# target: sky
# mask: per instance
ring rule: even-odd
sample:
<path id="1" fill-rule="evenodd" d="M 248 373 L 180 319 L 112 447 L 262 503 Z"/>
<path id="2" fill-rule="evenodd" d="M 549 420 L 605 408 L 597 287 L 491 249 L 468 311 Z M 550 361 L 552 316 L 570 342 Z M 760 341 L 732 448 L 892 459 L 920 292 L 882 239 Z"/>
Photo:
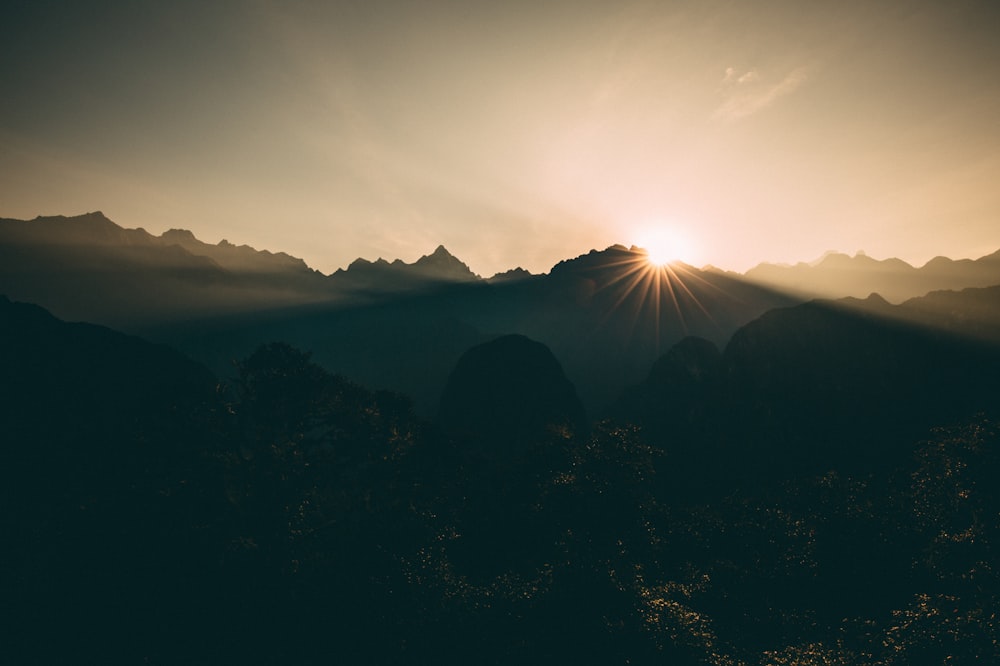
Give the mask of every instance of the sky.
<path id="1" fill-rule="evenodd" d="M 293 254 L 327 274 L 359 257 L 413 260 L 442 244 L 484 277 L 517 266 L 543 273 L 560 260 L 616 243 L 646 245 L 664 242 L 685 262 L 743 271 L 762 261 L 810 261 L 831 250 L 900 257 L 918 266 L 937 255 L 976 258 L 1000 249 L 1000 4 L 993 1 L 908 2 L 692 1 L 635 2 L 320 1 L 15 1 L 4 4 L 0 37 L 0 217 L 22 218 L 100 210 L 121 226 L 161 233 L 170 228 L 188 228 L 206 242 L 228 241 Z"/>

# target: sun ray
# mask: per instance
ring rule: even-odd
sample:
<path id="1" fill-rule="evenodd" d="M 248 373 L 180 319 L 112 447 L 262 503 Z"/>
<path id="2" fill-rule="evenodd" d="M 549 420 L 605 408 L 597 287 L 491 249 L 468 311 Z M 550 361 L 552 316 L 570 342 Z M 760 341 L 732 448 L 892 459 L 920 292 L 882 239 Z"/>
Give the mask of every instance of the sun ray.
<path id="1" fill-rule="evenodd" d="M 678 286 L 685 291 L 694 303 L 708 319 L 717 325 L 713 317 L 684 282 L 671 266 L 665 266 L 663 270 L 668 274 L 668 278 L 676 278 Z"/>
<path id="2" fill-rule="evenodd" d="M 675 292 L 673 286 L 672 282 L 666 274 L 667 267 L 660 267 L 662 279 L 666 285 L 673 305 L 683 330 L 687 334 L 688 332 L 688 327 Z"/>
<path id="3" fill-rule="evenodd" d="M 739 300 L 738 295 L 728 293 L 706 274 L 681 261 L 674 261 L 662 264 L 654 263 L 647 251 L 634 246 L 627 250 L 621 247 L 599 262 L 591 262 L 585 266 L 583 276 L 595 284 L 596 331 L 613 324 L 617 312 L 626 338 L 648 347 L 649 351 L 657 356 L 676 341 L 672 336 L 687 335 L 705 330 L 720 330 L 721 326 L 703 299 L 717 297 Z"/>

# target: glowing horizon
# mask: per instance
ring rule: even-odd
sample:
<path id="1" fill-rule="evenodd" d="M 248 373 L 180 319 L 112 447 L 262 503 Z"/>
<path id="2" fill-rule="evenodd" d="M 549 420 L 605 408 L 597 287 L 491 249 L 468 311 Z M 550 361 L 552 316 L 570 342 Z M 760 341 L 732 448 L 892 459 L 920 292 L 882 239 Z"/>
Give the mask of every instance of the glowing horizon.
<path id="1" fill-rule="evenodd" d="M 691 7 L 639 2 L 474 6 L 461 13 L 444 3 L 295 4 L 249 3 L 236 12 L 185 2 L 139 8 L 115 1 L 97 10 L 60 0 L 10 11 L 0 46 L 0 81 L 8 100 L 0 111 L 0 217 L 23 218 L 101 210 L 120 225 L 159 232 L 186 227 L 207 242 L 228 241 L 295 255 L 326 274 L 360 257 L 413 260 L 442 243 L 482 276 L 515 268 L 544 273 L 560 260 L 617 243 L 642 245 L 634 226 L 662 221 L 691 236 L 693 245 L 672 251 L 683 261 L 742 272 L 761 262 L 806 262 L 834 250 L 897 258 L 917 266 L 938 255 L 975 258 L 1000 248 L 1000 131 L 1000 89 L 983 85 L 984 74 L 1000 68 L 995 10 L 985 6 L 933 3 L 879 6 L 858 2 L 805 9 L 789 1 L 732 3 L 710 1 Z"/>

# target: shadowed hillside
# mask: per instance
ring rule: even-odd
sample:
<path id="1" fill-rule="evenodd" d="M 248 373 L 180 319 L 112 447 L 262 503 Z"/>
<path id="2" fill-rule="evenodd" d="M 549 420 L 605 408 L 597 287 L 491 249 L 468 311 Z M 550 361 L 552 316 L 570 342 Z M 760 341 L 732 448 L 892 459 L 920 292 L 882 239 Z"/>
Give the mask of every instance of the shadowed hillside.
<path id="1" fill-rule="evenodd" d="M 546 276 L 515 271 L 484 281 L 442 246 L 413 263 L 358 260 L 329 277 L 310 270 L 299 259 L 224 242 L 206 245 L 184 230 L 171 230 L 156 238 L 142 230 L 121 229 L 98 212 L 82 216 L 0 221 L 0 293 L 45 305 L 64 317 L 120 326 L 128 331 L 177 346 L 228 378 L 234 361 L 264 343 L 280 339 L 310 351 L 323 366 L 364 384 L 409 394 L 420 414 L 433 414 L 452 365 L 469 346 L 503 335 L 520 334 L 549 346 L 591 414 L 601 413 L 627 386 L 637 384 L 657 358 L 686 336 L 702 337 L 722 348 L 737 329 L 771 309 L 793 305 L 817 289 L 864 288 L 862 297 L 881 286 L 893 293 L 904 283 L 913 289 L 1000 281 L 993 255 L 973 262 L 938 259 L 917 270 L 899 262 L 830 255 L 819 265 L 776 270 L 806 277 L 771 282 L 781 288 L 761 286 L 738 275 L 679 264 L 652 266 L 643 250 L 617 245 L 558 263 Z M 892 314 L 926 324 L 963 329 L 969 326 L 941 309 L 927 301 Z M 989 336 L 996 326 L 988 321 L 989 302 L 984 301 L 978 321 Z M 762 268 L 747 275 L 757 281 Z M 962 311 L 977 308 L 970 301 Z"/>
<path id="2" fill-rule="evenodd" d="M 446 371 L 469 346 L 506 334 L 520 334 L 543 343 L 553 351 L 590 413 L 598 413 L 628 384 L 638 380 L 658 355 L 686 335 L 702 335 L 722 345 L 736 328 L 769 309 L 796 302 L 780 294 L 730 278 L 681 265 L 668 269 L 650 266 L 643 251 L 616 246 L 558 264 L 549 275 L 504 280 L 439 283 L 401 293 L 386 293 L 364 304 L 318 306 L 265 313 L 258 316 L 196 321 L 188 325 L 149 328 L 146 334 L 175 344 L 224 374 L 231 358 L 247 353 L 257 344 L 278 338 L 313 351 L 318 362 L 364 384 L 411 394 L 420 413 L 431 414 L 445 386 Z"/>
<path id="3" fill-rule="evenodd" d="M 419 421 L 402 395 L 371 391 L 324 370 L 306 353 L 279 341 L 258 347 L 236 362 L 230 387 L 219 386 L 204 368 L 168 348 L 96 326 L 61 322 L 39 308 L 0 299 L 2 526 L 0 581 L 5 592 L 4 657 L 13 663 L 352 663 L 537 664 L 558 662 L 702 665 L 988 663 L 997 660 L 1000 522 L 997 351 L 993 348 L 826 302 L 775 310 L 740 328 L 723 352 L 706 339 L 686 337 L 656 362 L 648 380 L 631 391 L 617 422 L 601 421 L 585 433 L 573 388 L 546 346 L 516 335 L 473 346 L 455 363 L 438 424 Z"/>
<path id="4" fill-rule="evenodd" d="M 69 659 L 70 644 L 78 659 L 125 663 L 139 645 L 154 655 L 164 632 L 174 633 L 189 650 L 201 636 L 190 627 L 212 621 L 208 606 L 184 602 L 216 584 L 218 546 L 223 538 L 218 529 L 222 499 L 221 470 L 212 456 L 219 445 L 217 421 L 221 406 L 214 378 L 206 369 L 173 350 L 97 326 L 63 323 L 36 306 L 1 300 L 0 307 L 0 393 L 2 508 L 0 512 L 4 536 L 0 573 L 7 618 L 3 654 L 14 663 L 53 663 Z M 51 640 L 51 628 L 60 627 L 60 640 Z"/>
<path id="5" fill-rule="evenodd" d="M 467 446 L 492 460 L 513 457 L 547 440 L 571 437 L 586 430 L 587 420 L 574 388 L 566 378 L 552 353 L 543 345 L 518 335 L 508 335 L 472 348 L 463 354 L 451 374 L 442 396 L 437 421 L 452 436 L 467 442 Z"/>
<path id="6" fill-rule="evenodd" d="M 871 298 L 864 302 L 819 301 L 770 312 L 736 331 L 720 356 L 708 340 L 685 339 L 658 360 L 645 380 L 626 391 L 610 412 L 617 418 L 643 426 L 646 436 L 669 452 L 680 465 L 677 471 L 695 484 L 724 482 L 725 478 L 697 480 L 703 469 L 714 475 L 725 467 L 740 478 L 766 480 L 833 469 L 851 473 L 889 467 L 911 453 L 912 442 L 935 423 L 947 423 L 1000 403 L 1000 345 L 974 337 L 962 336 L 944 326 L 929 328 L 912 323 L 919 318 L 929 320 L 928 310 L 913 302 L 896 307 Z M 950 303 L 957 308 L 970 300 L 966 295 L 952 293 Z"/>
<path id="7" fill-rule="evenodd" d="M 28 221 L 0 219 L 0 292 L 12 298 L 41 303 L 63 317 L 136 330 L 137 326 L 218 314 L 284 306 L 330 299 L 323 277 L 295 258 L 222 242 L 215 246 L 199 242 L 188 232 L 173 229 L 156 238 L 142 229 L 123 229 L 97 212 L 74 217 L 41 217 Z"/>

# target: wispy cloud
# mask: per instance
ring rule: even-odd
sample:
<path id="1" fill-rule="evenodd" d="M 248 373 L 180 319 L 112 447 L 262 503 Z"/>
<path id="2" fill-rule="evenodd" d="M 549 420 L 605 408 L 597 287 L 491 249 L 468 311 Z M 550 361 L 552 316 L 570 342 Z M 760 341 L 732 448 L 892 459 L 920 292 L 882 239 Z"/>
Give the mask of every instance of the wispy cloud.
<path id="1" fill-rule="evenodd" d="M 721 81 L 721 91 L 724 96 L 723 102 L 717 107 L 712 116 L 716 120 L 727 123 L 734 122 L 763 110 L 780 98 L 790 94 L 800 87 L 808 78 L 807 67 L 797 67 L 778 81 L 769 81 L 755 69 L 742 71 L 728 66 Z"/>

